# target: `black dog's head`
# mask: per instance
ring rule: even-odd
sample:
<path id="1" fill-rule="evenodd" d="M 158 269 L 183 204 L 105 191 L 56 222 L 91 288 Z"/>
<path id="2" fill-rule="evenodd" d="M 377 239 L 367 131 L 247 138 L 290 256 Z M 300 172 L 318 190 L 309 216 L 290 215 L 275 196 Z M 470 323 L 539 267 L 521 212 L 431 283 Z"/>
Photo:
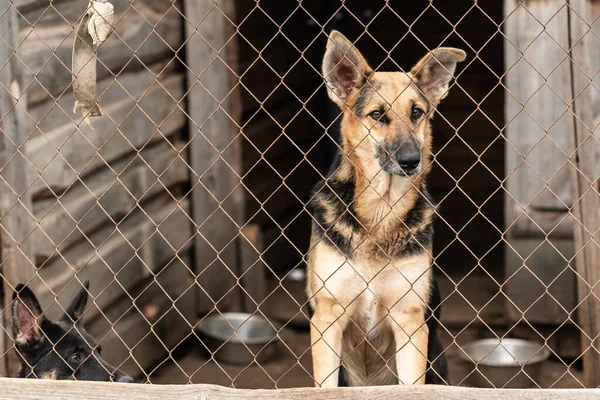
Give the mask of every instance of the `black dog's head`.
<path id="1" fill-rule="evenodd" d="M 89 282 L 85 282 L 85 287 L 78 294 L 72 303 L 58 321 L 53 322 L 44 317 L 39 303 L 35 295 L 27 286 L 20 284 L 13 295 L 12 311 L 13 327 L 13 335 L 16 349 L 22 364 L 19 374 L 22 378 L 65 379 L 124 382 L 133 382 L 132 378 L 120 371 L 103 360 L 101 353 L 102 349 L 84 329 L 80 322 L 81 317 L 87 304 Z"/>

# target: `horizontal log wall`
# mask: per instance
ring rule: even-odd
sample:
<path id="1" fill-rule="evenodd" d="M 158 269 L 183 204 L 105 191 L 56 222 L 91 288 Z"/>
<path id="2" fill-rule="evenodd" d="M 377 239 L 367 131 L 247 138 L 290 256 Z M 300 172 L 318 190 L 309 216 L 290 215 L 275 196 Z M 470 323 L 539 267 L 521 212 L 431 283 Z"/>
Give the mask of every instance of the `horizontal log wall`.
<path id="1" fill-rule="evenodd" d="M 90 292 L 93 298 L 85 315 L 86 327 L 103 344 L 105 359 L 134 376 L 141 376 L 190 333 L 195 320 L 191 250 L 192 225 L 189 199 L 183 196 L 189 191 L 189 162 L 186 148 L 185 75 L 183 67 L 172 58 L 183 42 L 182 1 L 111 0 L 115 8 L 114 31 L 98 51 L 98 97 L 104 116 L 92 119 L 92 128 L 83 123 L 80 112 L 73 113 L 74 97 L 72 92 L 70 67 L 75 25 L 88 4 L 78 0 L 54 1 L 50 7 L 43 0 L 15 0 L 20 28 L 18 56 L 28 72 L 25 83 L 28 113 L 34 127 L 23 147 L 28 160 L 23 173 L 30 196 L 34 199 L 32 209 L 38 227 L 29 236 L 39 273 L 30 284 L 50 317 L 56 317 L 81 287 L 79 281 L 90 280 Z M 7 291 L 18 282 L 10 282 Z M 179 311 L 173 310 L 173 298 Z"/>

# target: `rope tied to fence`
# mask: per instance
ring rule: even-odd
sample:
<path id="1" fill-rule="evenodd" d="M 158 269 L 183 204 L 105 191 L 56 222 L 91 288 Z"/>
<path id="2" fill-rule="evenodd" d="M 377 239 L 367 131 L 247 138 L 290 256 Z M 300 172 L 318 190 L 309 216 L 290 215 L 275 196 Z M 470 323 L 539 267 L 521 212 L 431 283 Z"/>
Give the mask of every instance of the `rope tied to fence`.
<path id="1" fill-rule="evenodd" d="M 76 100 L 74 106 L 73 112 L 81 106 L 84 119 L 91 127 L 91 117 L 103 115 L 96 101 L 96 60 L 98 47 L 105 41 L 112 31 L 112 25 L 114 13 L 114 6 L 106 0 L 90 1 L 87 10 L 81 19 L 77 28 L 74 42 L 72 59 L 73 89 Z"/>

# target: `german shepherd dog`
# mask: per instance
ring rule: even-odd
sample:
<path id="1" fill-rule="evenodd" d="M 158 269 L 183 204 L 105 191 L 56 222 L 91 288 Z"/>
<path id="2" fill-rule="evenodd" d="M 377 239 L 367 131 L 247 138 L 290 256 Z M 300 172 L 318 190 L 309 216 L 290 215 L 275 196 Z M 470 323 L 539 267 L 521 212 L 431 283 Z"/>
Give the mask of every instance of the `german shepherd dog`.
<path id="1" fill-rule="evenodd" d="M 129 383 L 133 382 L 132 378 L 106 362 L 101 355 L 102 349 L 84 329 L 80 321 L 87 303 L 89 282 L 86 281 L 84 287 L 77 295 L 72 303 L 58 321 L 53 322 L 44 317 L 39 303 L 35 295 L 27 286 L 21 284 L 16 287 L 11 308 L 13 324 L 12 328 L 15 347 L 21 362 L 18 377 L 63 380 L 67 379 L 101 381 L 111 381 Z"/>
<path id="2" fill-rule="evenodd" d="M 439 101 L 446 96 L 457 63 L 466 59 L 465 51 L 453 48 L 439 48 L 426 55 L 408 72 L 374 72 L 352 43 L 336 30 L 329 37 L 322 67 L 329 97 L 343 110 L 341 125 L 341 147 L 326 179 L 318 184 L 309 205 L 313 218 L 311 244 L 307 257 L 308 265 L 307 293 L 313 314 L 311 318 L 311 340 L 315 386 L 333 387 L 343 384 L 354 386 L 395 384 L 447 383 L 447 365 L 436 329 L 440 298 L 431 268 L 434 207 L 425 186 L 425 178 L 430 167 L 431 131 L 430 122 Z"/>

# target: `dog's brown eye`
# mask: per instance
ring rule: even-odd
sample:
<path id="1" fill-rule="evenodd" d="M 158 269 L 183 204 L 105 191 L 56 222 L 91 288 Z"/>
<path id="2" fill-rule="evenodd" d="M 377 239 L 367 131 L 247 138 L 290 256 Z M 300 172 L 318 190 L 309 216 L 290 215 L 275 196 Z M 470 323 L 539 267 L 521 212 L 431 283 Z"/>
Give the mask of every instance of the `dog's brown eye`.
<path id="1" fill-rule="evenodd" d="M 82 354 L 78 352 L 73 354 L 70 357 L 70 361 L 75 362 L 80 362 L 82 358 Z"/>
<path id="2" fill-rule="evenodd" d="M 424 111 L 417 107 L 413 107 L 411 113 L 411 117 L 415 120 L 419 119 L 424 113 Z"/>
<path id="3" fill-rule="evenodd" d="M 375 120 L 379 120 L 381 117 L 383 112 L 376 110 L 369 114 L 370 117 Z"/>

